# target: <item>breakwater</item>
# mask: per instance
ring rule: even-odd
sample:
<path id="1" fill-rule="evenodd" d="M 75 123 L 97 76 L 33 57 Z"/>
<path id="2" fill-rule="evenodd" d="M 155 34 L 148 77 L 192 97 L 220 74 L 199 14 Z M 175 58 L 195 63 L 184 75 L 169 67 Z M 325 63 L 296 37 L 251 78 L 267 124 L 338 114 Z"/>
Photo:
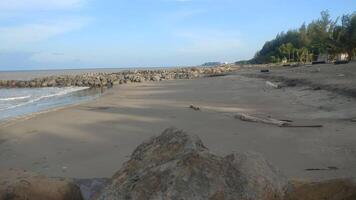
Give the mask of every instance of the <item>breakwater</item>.
<path id="1" fill-rule="evenodd" d="M 125 71 L 113 73 L 104 73 L 98 72 L 86 73 L 79 75 L 63 75 L 43 77 L 30 80 L 0 80 L 0 88 L 28 88 L 51 87 L 67 87 L 71 86 L 86 87 L 111 87 L 117 84 L 136 83 L 150 81 L 156 81 L 180 79 L 191 79 L 200 77 L 220 75 L 231 72 L 236 70 L 236 68 L 226 65 L 222 66 L 212 67 L 209 68 L 201 67 L 180 68 L 161 70 L 143 70 Z"/>

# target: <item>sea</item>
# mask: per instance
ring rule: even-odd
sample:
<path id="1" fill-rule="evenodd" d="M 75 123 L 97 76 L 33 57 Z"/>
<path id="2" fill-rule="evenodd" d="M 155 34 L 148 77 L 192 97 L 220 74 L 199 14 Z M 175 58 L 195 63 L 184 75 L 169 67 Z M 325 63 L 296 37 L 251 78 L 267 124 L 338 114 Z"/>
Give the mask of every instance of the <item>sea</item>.
<path id="1" fill-rule="evenodd" d="M 67 106 L 72 104 L 76 104 L 92 100 L 99 97 L 103 91 L 101 90 L 84 87 L 50 87 L 46 88 L 0 88 L 0 123 L 11 119 L 58 108 Z M 40 77 L 60 75 L 74 75 L 92 72 L 118 72 L 126 69 L 86 69 L 64 70 L 44 70 L 22 71 L 0 71 L 0 80 L 29 80 Z"/>

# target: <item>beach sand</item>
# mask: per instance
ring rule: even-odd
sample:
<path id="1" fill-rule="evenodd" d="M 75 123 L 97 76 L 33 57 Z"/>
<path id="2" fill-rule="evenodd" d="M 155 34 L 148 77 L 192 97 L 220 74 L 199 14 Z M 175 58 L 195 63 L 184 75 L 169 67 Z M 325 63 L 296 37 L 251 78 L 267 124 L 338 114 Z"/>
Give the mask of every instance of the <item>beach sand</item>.
<path id="1" fill-rule="evenodd" d="M 151 137 L 160 134 L 165 128 L 172 127 L 183 129 L 189 133 L 198 135 L 214 154 L 225 155 L 235 152 L 253 151 L 262 153 L 271 163 L 280 169 L 289 179 L 318 180 L 345 177 L 356 177 L 356 123 L 349 120 L 356 117 L 356 102 L 354 98 L 342 96 L 323 90 L 311 90 L 306 87 L 292 87 L 277 89 L 266 86 L 265 80 L 256 78 L 248 78 L 237 74 L 228 76 L 190 80 L 182 80 L 120 85 L 108 90 L 99 98 L 90 102 L 36 115 L 30 118 L 14 120 L 0 126 L 0 169 L 21 168 L 42 173 L 51 176 L 83 178 L 111 177 L 128 158 L 137 145 Z M 291 120 L 298 124 L 307 125 L 321 124 L 323 128 L 284 128 L 266 124 L 246 122 L 234 118 L 235 113 L 243 113 L 255 116 Z M 190 110 L 189 105 L 199 106 L 200 111 Z M 329 169 L 325 170 L 305 170 L 307 169 Z"/>

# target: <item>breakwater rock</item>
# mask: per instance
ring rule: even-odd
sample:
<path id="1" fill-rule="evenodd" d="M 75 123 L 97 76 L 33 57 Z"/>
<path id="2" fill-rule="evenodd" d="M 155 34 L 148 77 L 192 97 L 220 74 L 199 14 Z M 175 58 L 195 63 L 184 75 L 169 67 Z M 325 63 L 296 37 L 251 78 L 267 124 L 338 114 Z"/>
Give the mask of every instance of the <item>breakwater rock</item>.
<path id="1" fill-rule="evenodd" d="M 114 73 L 87 73 L 79 75 L 67 75 L 53 76 L 31 79 L 33 80 L 0 80 L 0 88 L 25 88 L 30 87 L 34 88 L 43 87 L 66 87 L 70 86 L 87 87 L 111 87 L 116 84 L 135 83 L 150 81 L 156 81 L 180 79 L 191 79 L 201 77 L 219 75 L 231 72 L 238 69 L 230 66 L 220 66 L 218 67 L 213 67 L 209 68 L 199 67 L 184 68 L 160 70 L 143 70 L 125 71 Z"/>

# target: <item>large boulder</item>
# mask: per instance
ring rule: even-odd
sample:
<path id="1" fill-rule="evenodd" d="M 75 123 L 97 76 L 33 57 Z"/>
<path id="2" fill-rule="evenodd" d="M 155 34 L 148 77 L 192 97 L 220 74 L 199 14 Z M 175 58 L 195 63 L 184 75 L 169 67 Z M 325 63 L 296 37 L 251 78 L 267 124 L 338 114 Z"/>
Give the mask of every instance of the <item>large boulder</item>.
<path id="1" fill-rule="evenodd" d="M 283 195 L 283 187 L 285 183 L 285 179 L 261 156 L 257 154 L 235 154 L 224 157 L 220 157 L 210 153 L 199 138 L 195 136 L 190 136 L 180 130 L 171 128 L 164 131 L 160 136 L 153 138 L 137 147 L 131 156 L 130 160 L 112 177 L 111 184 L 103 191 L 98 199 L 102 200 L 127 199 L 143 199 L 147 200 L 160 199 L 187 199 L 204 200 L 208 199 L 213 200 L 250 200 L 254 199 L 267 200 L 274 200 L 281 199 Z"/>
<path id="2" fill-rule="evenodd" d="M 50 178 L 23 170 L 5 170 L 0 172 L 0 200 L 83 200 L 79 187 L 74 184 L 70 179 L 58 179 Z"/>

